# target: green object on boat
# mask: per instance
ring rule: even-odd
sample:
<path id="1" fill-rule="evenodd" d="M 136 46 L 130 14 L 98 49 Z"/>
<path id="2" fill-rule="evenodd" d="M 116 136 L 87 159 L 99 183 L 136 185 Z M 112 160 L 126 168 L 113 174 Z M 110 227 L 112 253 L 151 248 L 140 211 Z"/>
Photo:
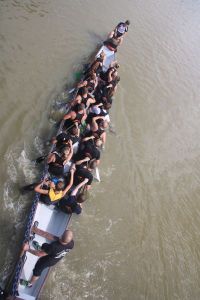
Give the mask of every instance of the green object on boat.
<path id="1" fill-rule="evenodd" d="M 80 71 L 78 71 L 74 73 L 74 78 L 76 81 L 80 81 L 80 80 L 82 76 L 82 72 Z"/>
<path id="2" fill-rule="evenodd" d="M 87 125 L 85 121 L 81 124 L 80 129 L 80 133 L 82 134 L 85 130 Z"/>

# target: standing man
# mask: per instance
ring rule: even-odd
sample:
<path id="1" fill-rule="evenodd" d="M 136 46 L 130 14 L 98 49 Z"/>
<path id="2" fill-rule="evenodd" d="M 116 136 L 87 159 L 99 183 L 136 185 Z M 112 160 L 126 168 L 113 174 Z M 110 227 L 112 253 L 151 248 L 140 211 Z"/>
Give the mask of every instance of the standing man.
<path id="1" fill-rule="evenodd" d="M 45 243 L 40 247 L 38 243 L 36 241 L 33 245 L 37 250 L 30 249 L 29 243 L 25 243 L 23 249 L 24 251 L 28 251 L 33 254 L 39 257 L 40 257 L 35 266 L 33 271 L 33 275 L 31 279 L 30 280 L 20 279 L 20 284 L 28 287 L 31 288 L 34 282 L 36 282 L 45 268 L 53 266 L 59 261 L 74 247 L 73 234 L 71 230 L 66 230 L 63 234 L 61 238 L 60 238 L 56 241 L 52 242 L 51 244 Z"/>
<path id="2" fill-rule="evenodd" d="M 124 21 L 126 22 L 120 22 L 115 28 L 108 36 L 108 40 L 104 42 L 104 45 L 108 46 L 108 48 L 112 51 L 116 51 L 117 47 L 122 44 L 124 35 L 128 32 L 128 26 L 130 25 L 130 21 L 128 20 Z"/>
<path id="3" fill-rule="evenodd" d="M 116 38 L 117 36 L 117 38 L 122 37 L 127 31 L 128 33 L 128 26 L 130 25 L 130 21 L 128 20 L 124 21 L 126 22 L 121 22 L 115 27 L 114 32 L 114 36 L 112 37 Z"/>

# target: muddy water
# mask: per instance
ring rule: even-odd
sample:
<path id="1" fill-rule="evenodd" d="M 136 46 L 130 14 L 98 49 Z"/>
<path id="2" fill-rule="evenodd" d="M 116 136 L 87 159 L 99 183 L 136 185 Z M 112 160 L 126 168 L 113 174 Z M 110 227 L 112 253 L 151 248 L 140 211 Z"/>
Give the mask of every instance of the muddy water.
<path id="1" fill-rule="evenodd" d="M 199 66 L 200 24 L 200 4 L 196 1 L 143 1 L 124 1 L 120 3 L 113 1 L 51 1 L 0 0 L 0 94 L 1 108 L 0 112 L 1 128 L 0 160 L 1 191 L 0 213 L 1 219 L 0 252 L 1 279 L 3 283 L 11 270 L 19 248 L 24 226 L 25 217 L 31 204 L 32 195 L 21 196 L 17 188 L 25 182 L 29 183 L 38 178 L 41 171 L 33 166 L 32 159 L 44 153 L 51 128 L 52 108 L 66 82 L 69 86 L 73 81 L 73 74 L 94 50 L 97 44 L 117 22 L 128 18 L 131 22 L 130 30 L 118 53 L 121 80 L 112 110 L 112 122 L 116 129 L 117 135 L 109 134 L 106 150 L 103 154 L 100 171 L 102 183 L 94 185 L 82 215 L 73 219 L 72 226 L 75 236 L 75 249 L 53 270 L 41 295 L 41 299 L 121 299 L 127 300 L 150 299 L 200 299 L 199 269 L 200 243 L 199 227 L 200 223 L 199 179 L 200 155 L 199 137 L 200 123 L 199 113 L 200 75 Z"/>

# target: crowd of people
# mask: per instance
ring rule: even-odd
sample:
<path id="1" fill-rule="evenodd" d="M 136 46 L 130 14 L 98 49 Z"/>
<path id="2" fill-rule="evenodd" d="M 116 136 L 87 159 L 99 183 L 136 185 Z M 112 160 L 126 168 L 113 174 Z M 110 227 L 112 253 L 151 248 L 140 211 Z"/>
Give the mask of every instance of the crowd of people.
<path id="1" fill-rule="evenodd" d="M 40 193 L 40 201 L 48 205 L 56 205 L 57 208 L 68 214 L 74 213 L 79 214 L 82 212 L 82 204 L 86 199 L 86 192 L 90 189 L 94 178 L 93 171 L 99 166 L 101 158 L 101 153 L 105 146 L 108 126 L 110 122 L 109 111 L 112 106 L 113 100 L 113 96 L 117 89 L 120 79 L 118 71 L 120 66 L 117 61 L 112 61 L 106 72 L 102 70 L 107 55 L 102 51 L 84 72 L 82 80 L 77 84 L 73 99 L 68 106 L 69 110 L 63 117 L 62 122 L 62 131 L 56 136 L 52 138 L 53 150 L 47 157 L 48 171 L 48 175 L 43 181 L 36 185 L 35 192 Z M 50 244 L 45 243 L 41 247 L 37 243 L 33 243 L 35 250 L 31 249 L 28 243 L 25 244 L 23 249 L 32 253 L 40 257 L 34 268 L 32 277 L 30 281 L 23 279 L 20 280 L 20 284 L 30 287 L 39 277 L 44 269 L 57 263 L 69 250 L 73 248 L 73 234 L 71 230 L 66 230 L 60 239 Z M 129 20 L 118 24 L 110 34 L 108 38 L 104 43 L 109 50 L 116 51 L 118 46 L 122 43 L 124 36 L 128 30 Z"/>

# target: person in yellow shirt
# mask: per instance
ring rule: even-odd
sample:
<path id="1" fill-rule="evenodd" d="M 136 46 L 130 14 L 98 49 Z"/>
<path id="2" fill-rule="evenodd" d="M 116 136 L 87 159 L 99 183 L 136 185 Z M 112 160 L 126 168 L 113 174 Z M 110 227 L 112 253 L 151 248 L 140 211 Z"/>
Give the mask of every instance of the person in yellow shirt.
<path id="1" fill-rule="evenodd" d="M 63 198 L 67 193 L 70 189 L 72 187 L 74 178 L 75 166 L 73 165 L 70 171 L 71 176 L 70 177 L 70 181 L 66 188 L 64 182 L 59 179 L 58 180 L 56 184 L 54 181 L 47 181 L 45 180 L 36 186 L 34 190 L 41 195 L 40 197 L 40 201 L 48 205 L 53 204 L 55 204 Z"/>

